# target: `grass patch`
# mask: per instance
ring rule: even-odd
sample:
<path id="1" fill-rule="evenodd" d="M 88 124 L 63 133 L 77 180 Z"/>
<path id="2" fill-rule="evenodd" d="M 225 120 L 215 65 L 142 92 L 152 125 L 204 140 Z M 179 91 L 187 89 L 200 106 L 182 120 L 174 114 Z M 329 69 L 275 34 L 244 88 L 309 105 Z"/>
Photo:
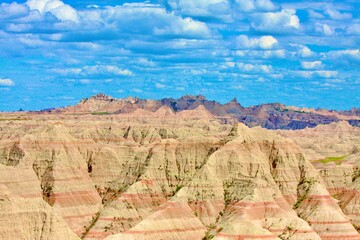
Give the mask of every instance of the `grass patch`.
<path id="1" fill-rule="evenodd" d="M 112 113 L 107 112 L 93 112 L 90 114 L 95 115 L 108 115 Z"/>
<path id="2" fill-rule="evenodd" d="M 328 163 L 333 162 L 337 165 L 341 165 L 342 161 L 345 157 L 347 157 L 347 155 L 345 156 L 335 157 L 328 157 L 324 159 L 318 161 L 325 164 Z"/>

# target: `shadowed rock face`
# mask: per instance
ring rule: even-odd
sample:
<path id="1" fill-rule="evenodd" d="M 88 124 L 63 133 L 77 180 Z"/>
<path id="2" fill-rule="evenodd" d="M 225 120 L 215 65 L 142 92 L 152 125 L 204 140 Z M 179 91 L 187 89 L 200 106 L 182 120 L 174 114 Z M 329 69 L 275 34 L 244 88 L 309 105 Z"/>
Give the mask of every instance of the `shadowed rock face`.
<path id="1" fill-rule="evenodd" d="M 0 156 L 0 163 L 1 163 L 8 166 L 14 166 L 18 165 L 21 160 L 24 156 L 24 152 L 23 151 L 18 145 L 18 143 L 14 143 L 10 148 L 4 148 L 1 155 Z"/>
<path id="2" fill-rule="evenodd" d="M 212 114 L 226 122 L 233 121 L 241 122 L 250 127 L 259 126 L 269 129 L 298 129 L 311 128 L 321 124 L 327 124 L 344 120 L 348 121 L 352 126 L 359 126 L 360 117 L 359 113 L 359 109 L 354 108 L 348 111 L 338 111 L 322 109 L 317 110 L 292 107 L 288 107 L 280 103 L 264 104 L 245 108 L 235 99 L 225 104 L 221 104 L 215 101 L 208 100 L 202 95 L 195 96 L 187 95 L 178 99 L 170 98 L 166 98 L 159 100 L 149 100 L 129 97 L 124 99 L 117 99 L 101 94 L 83 100 L 77 105 L 63 109 L 52 110 L 55 112 L 77 112 L 98 114 L 127 113 L 135 112 L 136 110 L 141 109 L 152 112 L 155 112 L 162 107 L 167 107 L 174 112 L 178 112 L 197 109 L 201 105 Z"/>
<path id="3" fill-rule="evenodd" d="M 153 110 L 138 108 L 128 114 L 83 114 L 72 109 L 71 113 L 5 114 L 0 124 L 0 208 L 2 216 L 0 231 L 0 239 L 192 239 L 360 239 L 357 229 L 359 225 L 359 152 L 356 147 L 360 142 L 358 129 L 345 122 L 341 122 L 298 131 L 272 131 L 259 127 L 249 128 L 241 123 L 228 124 L 208 110 L 203 104 L 176 112 L 166 106 L 158 105 L 154 100 L 151 104 Z M 311 162 L 331 155 L 324 155 L 324 149 L 343 155 L 343 165 L 326 165 L 320 168 L 318 162 Z M 102 95 L 83 103 L 94 101 L 105 105 L 117 101 Z M 180 101 L 205 101 L 203 97 L 188 97 Z M 229 103 L 234 112 L 238 104 L 235 100 Z M 139 99 L 126 99 L 132 107 Z M 258 108 L 258 115 L 264 114 Z"/>

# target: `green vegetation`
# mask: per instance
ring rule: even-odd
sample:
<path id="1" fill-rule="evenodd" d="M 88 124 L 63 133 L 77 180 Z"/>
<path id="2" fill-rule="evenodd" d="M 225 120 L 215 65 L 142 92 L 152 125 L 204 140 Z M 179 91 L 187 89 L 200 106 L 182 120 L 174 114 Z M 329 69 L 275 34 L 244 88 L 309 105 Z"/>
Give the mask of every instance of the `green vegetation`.
<path id="1" fill-rule="evenodd" d="M 298 198 L 296 203 L 293 205 L 293 209 L 295 209 L 299 208 L 301 204 L 306 198 L 307 197 L 310 190 L 313 185 L 314 185 L 316 181 L 314 178 L 310 178 L 308 179 L 302 179 L 300 183 L 299 182 L 299 186 L 302 185 L 304 185 L 304 191 L 303 195 Z"/>
<path id="2" fill-rule="evenodd" d="M 205 235 L 202 240 L 209 240 L 214 238 L 215 236 L 212 234 L 214 230 L 216 227 L 215 223 L 210 224 L 207 228 L 207 230 L 205 234 Z"/>
<path id="3" fill-rule="evenodd" d="M 90 114 L 95 115 L 108 115 L 112 113 L 107 112 L 93 112 Z"/>
<path id="4" fill-rule="evenodd" d="M 318 161 L 325 164 L 330 162 L 334 162 L 337 165 L 341 165 L 342 161 L 345 157 L 347 157 L 347 155 L 345 156 L 335 157 L 328 157 L 324 159 Z"/>
<path id="5" fill-rule="evenodd" d="M 359 232 L 360 232 L 360 225 L 357 225 L 353 224 L 354 228 Z"/>
<path id="6" fill-rule="evenodd" d="M 294 112 L 299 113 L 307 113 L 304 111 L 294 110 Z"/>
<path id="7" fill-rule="evenodd" d="M 92 218 L 90 223 L 89 226 L 84 226 L 85 229 L 81 237 L 81 239 L 84 239 L 92 228 L 96 223 L 98 220 L 101 214 L 101 213 L 99 210 Z"/>

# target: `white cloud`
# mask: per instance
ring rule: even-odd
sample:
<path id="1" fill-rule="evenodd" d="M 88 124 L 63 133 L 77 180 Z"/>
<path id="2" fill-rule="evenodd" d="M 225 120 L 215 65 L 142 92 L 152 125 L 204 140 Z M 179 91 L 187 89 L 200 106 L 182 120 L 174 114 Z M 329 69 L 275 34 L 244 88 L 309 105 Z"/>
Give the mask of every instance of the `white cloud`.
<path id="1" fill-rule="evenodd" d="M 320 13 L 316 11 L 311 9 L 311 10 L 308 11 L 309 16 L 312 18 L 319 19 L 323 19 L 325 16 Z"/>
<path id="2" fill-rule="evenodd" d="M 90 84 L 91 82 L 91 80 L 87 79 L 80 79 L 80 83 L 85 84 Z"/>
<path id="3" fill-rule="evenodd" d="M 270 73 L 272 70 L 273 69 L 272 66 L 268 65 L 261 65 L 260 68 L 264 73 Z"/>
<path id="4" fill-rule="evenodd" d="M 312 78 L 313 76 L 313 72 L 311 71 L 295 71 L 295 73 L 299 76 L 303 78 Z"/>
<path id="5" fill-rule="evenodd" d="M 270 77 L 274 79 L 283 79 L 284 78 L 283 74 L 270 74 Z"/>
<path id="6" fill-rule="evenodd" d="M 270 36 L 263 36 L 259 38 L 249 38 L 249 37 L 245 35 L 241 35 L 236 38 L 236 43 L 239 48 L 247 49 L 248 48 L 253 48 L 270 49 L 274 47 L 278 42 L 274 37 Z"/>
<path id="7" fill-rule="evenodd" d="M 225 64 L 226 66 L 231 68 L 235 67 L 235 62 L 226 62 Z"/>
<path id="8" fill-rule="evenodd" d="M 25 6 L 23 4 L 19 4 L 15 2 L 14 2 L 10 4 L 5 3 L 1 3 L 0 6 L 0 19 L 5 19 L 19 17 L 24 16 L 27 14 L 28 14 L 29 9 Z"/>
<path id="9" fill-rule="evenodd" d="M 166 85 L 159 83 L 155 83 L 155 87 L 158 89 L 162 89 L 166 87 Z"/>
<path id="10" fill-rule="evenodd" d="M 11 79 L 7 78 L 0 78 L 0 86 L 14 86 L 15 84 Z"/>
<path id="11" fill-rule="evenodd" d="M 264 50 L 266 51 L 260 50 L 240 50 L 233 52 L 233 54 L 234 56 L 245 57 L 245 56 L 253 58 L 269 59 L 270 58 L 285 58 L 287 54 L 285 49 L 280 49 L 276 50 Z"/>
<path id="12" fill-rule="evenodd" d="M 122 69 L 116 66 L 108 65 L 96 65 L 94 66 L 86 66 L 82 68 L 81 73 L 83 75 L 89 75 L 96 74 L 94 75 L 101 74 L 110 74 L 122 76 L 130 76 L 134 74 L 130 71 L 126 69 Z"/>
<path id="13" fill-rule="evenodd" d="M 319 70 L 315 72 L 319 75 L 318 76 L 325 78 L 336 78 L 338 75 L 338 71 L 323 70 Z"/>
<path id="14" fill-rule="evenodd" d="M 134 88 L 133 87 L 132 92 L 138 93 L 142 93 L 144 91 L 138 88 Z"/>
<path id="15" fill-rule="evenodd" d="M 298 55 L 304 58 L 307 58 L 312 56 L 316 54 L 310 49 L 306 46 L 303 46 L 305 47 L 302 47 L 302 49 L 298 51 Z"/>
<path id="16" fill-rule="evenodd" d="M 149 67 L 154 67 L 156 66 L 156 62 L 155 64 L 154 62 L 149 60 L 145 58 L 142 58 L 138 59 L 137 63 L 142 66 Z"/>
<path id="17" fill-rule="evenodd" d="M 307 69 L 318 69 L 323 67 L 323 65 L 321 61 L 317 61 L 309 62 L 304 61 L 302 62 L 301 63 L 302 68 Z"/>
<path id="18" fill-rule="evenodd" d="M 334 8 L 332 8 L 328 7 L 325 12 L 326 12 L 327 15 L 331 18 L 335 20 L 345 20 L 350 19 L 352 18 L 352 14 L 348 13 L 341 13 L 337 10 Z"/>
<path id="19" fill-rule="evenodd" d="M 92 66 L 85 66 L 81 68 L 71 68 L 57 69 L 53 69 L 52 72 L 62 75 L 66 76 L 70 75 L 71 76 L 76 76 L 81 75 L 79 76 L 100 75 L 111 75 L 126 76 L 130 76 L 134 74 L 131 71 L 126 69 L 122 69 L 117 66 L 109 65 L 96 65 Z"/>
<path id="20" fill-rule="evenodd" d="M 326 35 L 332 35 L 334 32 L 333 31 L 328 24 L 326 24 L 316 23 L 314 26 L 314 30 L 315 32 L 320 33 Z"/>
<path id="21" fill-rule="evenodd" d="M 69 5 L 68 4 L 64 4 L 62 1 L 58 0 L 28 0 L 25 4 L 32 10 L 36 10 L 40 12 L 41 14 L 45 14 L 49 12 L 56 16 L 59 20 L 64 21 L 72 21 L 76 22 L 80 20 L 79 19 L 77 11 Z"/>
<path id="22" fill-rule="evenodd" d="M 259 77 L 257 80 L 257 82 L 266 83 L 264 82 L 269 82 L 269 80 L 262 77 Z"/>
<path id="23" fill-rule="evenodd" d="M 353 60 L 360 61 L 360 50 L 358 49 L 346 49 L 348 50 L 343 50 L 331 51 L 324 55 L 328 57 L 328 58 L 337 60 L 341 58 Z"/>
<path id="24" fill-rule="evenodd" d="M 263 57 L 266 58 L 271 58 L 275 57 L 276 58 L 285 58 L 286 56 L 286 51 L 283 49 L 280 49 L 278 50 L 269 51 L 269 50 L 263 52 Z"/>
<path id="25" fill-rule="evenodd" d="M 240 11 L 246 12 L 261 11 L 271 11 L 276 9 L 276 6 L 269 0 L 236 0 L 235 2 L 238 6 Z"/>
<path id="26" fill-rule="evenodd" d="M 185 91 L 185 88 L 183 87 L 176 87 L 175 90 L 178 91 Z"/>
<path id="27" fill-rule="evenodd" d="M 169 12 L 161 6 L 147 3 L 134 3 L 132 4 L 124 4 L 123 6 L 109 7 L 101 11 L 101 20 L 105 23 L 110 23 L 111 29 L 116 28 L 116 30 L 122 32 L 146 35 L 166 36 L 174 38 L 182 37 L 187 38 L 206 38 L 211 36 L 210 30 L 204 22 L 196 21 L 189 17 L 185 18 L 175 14 L 174 12 Z"/>
<path id="28" fill-rule="evenodd" d="M 80 68 L 65 68 L 61 69 L 57 68 L 58 69 L 53 69 L 52 72 L 62 75 L 76 75 L 80 73 L 82 69 Z"/>
<path id="29" fill-rule="evenodd" d="M 346 30 L 348 34 L 356 35 L 360 35 L 360 24 L 353 24 L 349 26 Z"/>
<path id="30" fill-rule="evenodd" d="M 253 14 L 251 18 L 251 26 L 256 30 L 265 32 L 269 32 L 282 33 L 296 30 L 300 28 L 300 21 L 297 15 L 295 10 L 291 9 L 284 9 L 279 12 L 257 13 Z"/>
<path id="31" fill-rule="evenodd" d="M 229 6 L 229 2 L 226 0 L 199 0 L 193 1 L 195 0 L 167 0 L 168 4 L 172 10 L 179 11 L 183 15 L 188 16 L 192 16 L 213 17 L 223 19 L 225 20 L 229 18 L 230 9 Z"/>
<path id="32" fill-rule="evenodd" d="M 189 18 L 185 18 L 183 19 L 177 19 L 177 21 L 169 22 L 171 23 L 167 26 L 157 27 L 154 28 L 153 33 L 156 35 L 179 35 L 190 36 L 209 37 L 210 35 L 210 31 L 205 23 L 193 20 L 194 19 Z"/>
<path id="33" fill-rule="evenodd" d="M 239 62 L 241 63 L 237 63 L 237 67 L 242 71 L 247 72 L 261 72 L 268 73 L 272 72 L 273 69 L 271 65 L 265 65 L 253 64 L 245 63 Z"/>

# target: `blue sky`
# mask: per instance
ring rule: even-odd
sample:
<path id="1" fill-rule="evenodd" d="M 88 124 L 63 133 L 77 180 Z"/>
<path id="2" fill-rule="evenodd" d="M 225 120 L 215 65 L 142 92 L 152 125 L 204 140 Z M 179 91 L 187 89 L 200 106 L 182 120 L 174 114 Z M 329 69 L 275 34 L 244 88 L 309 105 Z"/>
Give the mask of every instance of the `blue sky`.
<path id="1" fill-rule="evenodd" d="M 360 106 L 360 3 L 356 0 L 334 1 L 208 0 L 113 1 L 97 0 L 60 1 L 54 0 L 0 1 L 0 110 L 5 111 L 22 109 L 33 110 L 75 104 L 82 98 L 101 92 L 117 97 L 137 96 L 143 98 L 159 99 L 165 97 L 177 97 L 187 94 L 202 94 L 207 97 L 224 103 L 236 97 L 241 104 L 246 106 L 271 102 L 281 102 L 288 105 L 337 109 L 347 109 Z"/>

